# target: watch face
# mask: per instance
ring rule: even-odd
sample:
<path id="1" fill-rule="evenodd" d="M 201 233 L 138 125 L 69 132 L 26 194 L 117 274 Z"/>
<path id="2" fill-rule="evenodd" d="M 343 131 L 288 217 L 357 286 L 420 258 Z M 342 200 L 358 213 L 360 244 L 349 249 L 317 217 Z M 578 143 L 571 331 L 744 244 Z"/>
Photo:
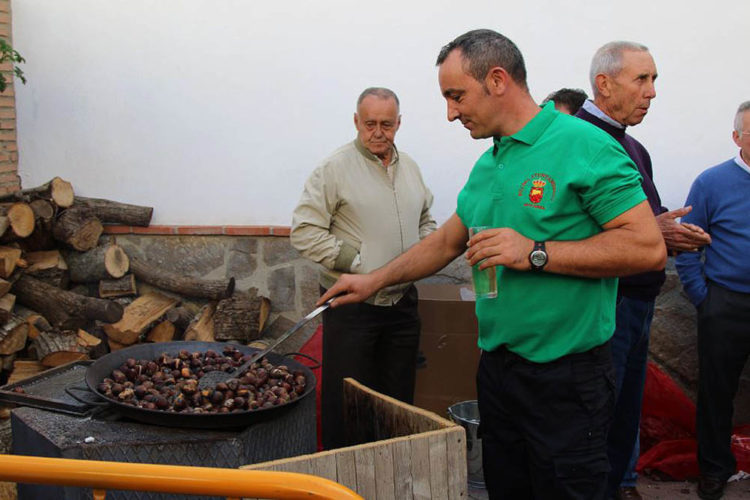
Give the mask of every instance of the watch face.
<path id="1" fill-rule="evenodd" d="M 547 260 L 547 256 L 545 252 L 540 250 L 536 250 L 531 253 L 530 258 L 531 264 L 537 267 L 540 267 L 546 264 Z"/>

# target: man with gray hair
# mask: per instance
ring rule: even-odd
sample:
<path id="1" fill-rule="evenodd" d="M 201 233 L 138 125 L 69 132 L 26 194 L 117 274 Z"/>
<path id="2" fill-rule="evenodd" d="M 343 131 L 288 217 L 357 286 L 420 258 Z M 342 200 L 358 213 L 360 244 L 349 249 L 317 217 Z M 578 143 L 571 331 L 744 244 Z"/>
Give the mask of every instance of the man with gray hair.
<path id="1" fill-rule="evenodd" d="M 638 125 L 646 116 L 652 99 L 656 96 L 655 83 L 657 72 L 654 61 L 646 46 L 633 42 L 615 41 L 606 44 L 596 51 L 591 63 L 590 78 L 594 101 L 586 101 L 576 115 L 604 130 L 622 146 L 637 166 L 642 178 L 642 185 L 670 253 L 696 250 L 709 241 L 707 235 L 697 226 L 676 223 L 676 219 L 690 212 L 690 206 L 669 212 L 663 205 L 653 181 L 651 158 L 644 146 L 626 132 L 626 127 Z M 638 434 L 648 351 L 650 326 L 653 316 L 655 300 L 665 279 L 664 269 L 625 277 L 619 279 L 616 313 L 616 327 L 612 342 L 612 351 L 616 377 L 617 405 L 608 438 L 608 456 L 610 461 L 609 496 L 617 498 L 642 498 L 635 486 L 637 475 L 634 468 L 638 453 Z"/>
<path id="2" fill-rule="evenodd" d="M 696 253 L 683 253 L 676 258 L 676 265 L 684 290 L 697 309 L 699 375 L 696 425 L 698 442 L 698 459 L 701 475 L 698 490 L 699 496 L 704 499 L 717 499 L 722 496 L 727 479 L 736 472 L 736 461 L 730 446 L 732 430 L 733 404 L 742 371 L 750 354 L 750 234 L 747 218 L 750 209 L 750 101 L 744 101 L 736 112 L 732 137 L 739 150 L 735 157 L 702 172 L 693 183 L 686 201 L 694 209 L 682 219 L 703 228 L 711 235 L 712 242 L 701 255 Z"/>
<path id="3" fill-rule="evenodd" d="M 394 141 L 401 122 L 398 97 L 389 88 L 371 87 L 363 91 L 358 99 L 353 121 L 358 134 L 355 140 L 339 148 L 321 163 L 306 182 L 300 202 L 294 211 L 290 242 L 302 255 L 322 265 L 319 281 L 322 293 L 331 286 L 342 272 L 364 273 L 376 269 L 403 252 L 435 229 L 436 225 L 429 211 L 434 197 L 423 181 L 420 170 L 412 158 L 396 148 Z M 323 446 L 328 449 L 345 445 L 343 414 L 343 378 L 352 377 L 378 391 L 408 403 L 413 401 L 420 328 L 417 306 L 417 290 L 410 282 L 382 290 L 366 302 L 323 312 L 322 431 Z"/>

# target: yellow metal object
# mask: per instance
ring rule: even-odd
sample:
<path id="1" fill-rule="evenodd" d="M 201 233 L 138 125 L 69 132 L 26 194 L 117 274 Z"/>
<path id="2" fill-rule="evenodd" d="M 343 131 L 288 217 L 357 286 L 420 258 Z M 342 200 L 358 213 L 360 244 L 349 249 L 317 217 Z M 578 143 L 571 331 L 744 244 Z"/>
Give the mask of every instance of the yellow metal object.
<path id="1" fill-rule="evenodd" d="M 233 469 L 112 462 L 51 458 L 0 454 L 0 480 L 29 483 L 55 484 L 69 486 L 91 487 L 99 494 L 108 489 L 146 491 L 200 495 L 226 496 L 231 498 L 252 497 L 279 499 L 363 499 L 358 495 L 344 486 L 324 478 L 303 474 L 283 472 L 256 471 Z"/>

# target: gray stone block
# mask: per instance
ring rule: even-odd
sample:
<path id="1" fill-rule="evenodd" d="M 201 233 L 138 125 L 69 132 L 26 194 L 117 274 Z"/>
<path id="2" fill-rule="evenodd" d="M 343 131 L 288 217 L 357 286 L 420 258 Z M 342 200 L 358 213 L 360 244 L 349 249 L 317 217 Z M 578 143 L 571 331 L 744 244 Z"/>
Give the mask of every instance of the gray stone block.
<path id="1" fill-rule="evenodd" d="M 226 238 L 211 236 L 165 236 L 145 238 L 140 247 L 143 259 L 166 270 L 194 277 L 204 277 L 215 269 L 224 265 L 225 261 L 226 247 L 228 242 Z"/>
<path id="2" fill-rule="evenodd" d="M 275 266 L 280 264 L 289 263 L 302 257 L 291 245 L 288 238 L 274 237 L 276 238 L 267 238 L 262 242 L 263 250 L 263 260 L 266 265 L 271 266 Z"/>
<path id="3" fill-rule="evenodd" d="M 302 309 L 312 309 L 317 300 L 320 296 L 319 273 L 318 266 L 311 264 L 306 264 L 298 267 L 297 270 L 299 277 L 298 284 L 299 282 L 298 296 L 299 294 Z"/>
<path id="4" fill-rule="evenodd" d="M 229 239 L 228 248 L 229 251 L 236 251 L 253 254 L 258 252 L 258 240 L 253 237 L 233 237 Z"/>
<path id="5" fill-rule="evenodd" d="M 230 249 L 227 260 L 227 268 L 226 273 L 227 277 L 234 277 L 237 279 L 247 278 L 253 274 L 257 268 L 257 258 L 255 254 Z"/>
<path id="6" fill-rule="evenodd" d="M 289 266 L 271 271 L 268 278 L 268 287 L 271 304 L 271 310 L 275 312 L 284 311 L 293 311 L 296 309 L 295 304 L 296 282 L 295 284 L 295 272 L 293 267 Z"/>

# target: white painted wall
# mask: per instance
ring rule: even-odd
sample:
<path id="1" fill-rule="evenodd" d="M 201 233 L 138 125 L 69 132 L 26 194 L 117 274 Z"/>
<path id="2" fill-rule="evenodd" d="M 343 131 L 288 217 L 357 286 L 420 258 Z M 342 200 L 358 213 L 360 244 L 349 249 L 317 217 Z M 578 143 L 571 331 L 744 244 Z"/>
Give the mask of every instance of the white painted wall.
<path id="1" fill-rule="evenodd" d="M 58 175 L 71 181 L 79 194 L 155 206 L 153 224 L 288 224 L 304 181 L 320 159 L 354 137 L 352 118 L 356 96 L 368 85 L 383 85 L 396 90 L 402 101 L 403 122 L 396 143 L 418 161 L 435 196 L 434 214 L 442 222 L 454 211 L 456 196 L 477 156 L 489 143 L 473 141 L 460 125 L 447 122 L 433 62 L 441 46 L 468 29 L 487 27 L 503 32 L 518 44 L 526 59 L 531 94 L 540 101 L 551 91 L 566 85 L 588 89 L 587 74 L 591 56 L 600 45 L 614 39 L 630 39 L 649 45 L 659 67 L 658 94 L 644 123 L 630 131 L 649 148 L 655 165 L 655 181 L 667 206 L 681 206 L 693 179 L 700 171 L 737 153 L 730 136 L 733 115 L 739 102 L 750 99 L 750 1 L 744 0 L 689 2 L 682 0 L 632 0 L 617 3 L 602 0 L 468 1 L 404 1 L 354 2 L 350 0 L 282 1 L 242 0 L 13 0 L 14 45 L 26 58 L 27 85 L 16 85 L 21 178 L 24 187 L 32 187 Z"/>

